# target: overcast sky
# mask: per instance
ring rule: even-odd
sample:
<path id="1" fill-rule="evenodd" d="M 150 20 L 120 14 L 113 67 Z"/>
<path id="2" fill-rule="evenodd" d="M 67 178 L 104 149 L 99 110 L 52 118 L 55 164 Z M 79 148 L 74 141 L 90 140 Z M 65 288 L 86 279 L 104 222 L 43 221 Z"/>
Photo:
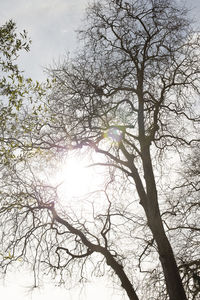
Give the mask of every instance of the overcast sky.
<path id="1" fill-rule="evenodd" d="M 32 41 L 31 52 L 22 56 L 23 66 L 26 72 L 26 75 L 35 79 L 40 80 L 44 79 L 42 68 L 48 66 L 61 57 L 68 51 L 72 52 L 76 47 L 76 36 L 75 29 L 80 26 L 88 0 L 0 0 L 0 26 L 10 19 L 16 21 L 19 31 L 26 29 Z M 95 294 L 96 300 L 102 299 L 107 300 L 116 299 L 123 299 L 122 294 L 118 297 L 117 295 L 111 296 L 111 289 L 106 290 L 103 288 L 106 283 L 99 281 L 95 286 L 91 285 L 79 295 L 80 289 L 75 294 L 62 289 L 46 287 L 46 289 L 38 290 L 32 294 L 28 292 L 28 287 L 31 283 L 31 278 L 25 275 L 20 277 L 16 272 L 7 278 L 4 285 L 0 286 L 0 295 L 7 300 L 25 300 L 49 300 L 59 298 L 59 300 L 78 300 L 93 299 Z M 195 17 L 197 21 L 200 16 L 200 0 L 185 0 L 186 5 L 194 9 L 192 13 Z M 177 1 L 184 2 L 182 0 Z"/>
<path id="2" fill-rule="evenodd" d="M 76 35 L 75 31 L 80 24 L 84 14 L 85 7 L 87 6 L 88 0 L 0 0 L 0 23 L 2 24 L 9 19 L 16 21 L 19 31 L 26 30 L 32 41 L 31 50 L 28 54 L 23 55 L 23 66 L 29 76 L 39 80 L 43 77 L 42 72 L 42 68 L 50 65 L 53 60 L 58 60 L 60 56 L 64 55 L 66 52 L 71 51 L 76 47 Z"/>

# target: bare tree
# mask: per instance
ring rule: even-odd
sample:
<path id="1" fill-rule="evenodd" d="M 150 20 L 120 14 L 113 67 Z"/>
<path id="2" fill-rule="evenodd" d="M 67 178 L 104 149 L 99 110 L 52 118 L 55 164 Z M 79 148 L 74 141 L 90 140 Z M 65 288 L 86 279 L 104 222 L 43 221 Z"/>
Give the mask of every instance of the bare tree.
<path id="1" fill-rule="evenodd" d="M 192 32 L 184 10 L 178 7 L 171 1 L 106 1 L 102 3 L 98 2 L 89 7 L 87 13 L 87 23 L 80 33 L 83 44 L 83 49 L 74 59 L 67 61 L 53 71 L 53 76 L 57 79 L 53 94 L 50 100 L 50 109 L 56 120 L 55 129 L 52 124 L 52 133 L 49 138 L 45 137 L 42 142 L 58 148 L 67 149 L 89 147 L 108 158 L 108 163 L 119 169 L 133 179 L 139 197 L 139 201 L 145 212 L 148 225 L 156 242 L 159 255 L 170 299 L 186 299 L 179 271 L 171 245 L 164 229 L 158 202 L 162 200 L 155 175 L 160 167 L 156 165 L 159 155 L 172 151 L 181 152 L 184 146 L 189 146 L 198 141 L 196 128 L 189 124 L 199 123 L 199 116 L 196 112 L 195 100 L 199 93 L 199 35 Z M 106 142 L 106 136 L 113 139 L 112 145 Z"/>
<path id="2" fill-rule="evenodd" d="M 41 264 L 55 271 L 70 272 L 70 266 L 76 270 L 74 262 L 77 262 L 83 279 L 85 262 L 98 261 L 94 269 L 101 273 L 103 262 L 116 274 L 130 299 L 142 299 L 142 297 L 176 300 L 195 299 L 196 295 L 190 288 L 189 275 L 183 272 L 189 264 L 183 260 L 188 238 L 185 234 L 185 228 L 180 228 L 180 218 L 175 219 L 174 209 L 177 207 L 181 217 L 186 206 L 173 206 L 172 199 L 167 198 L 167 191 L 173 196 L 173 191 L 166 188 L 169 178 L 178 176 L 170 166 L 174 163 L 178 164 L 178 159 L 183 157 L 183 153 L 196 146 L 199 141 L 198 130 L 200 119 L 198 110 L 199 88 L 199 34 L 192 31 L 185 9 L 179 8 L 172 0 L 154 0 L 139 1 L 107 0 L 89 5 L 84 30 L 80 30 L 82 48 L 74 58 L 70 58 L 52 70 L 52 75 L 55 80 L 52 93 L 45 102 L 45 111 L 41 111 L 38 116 L 26 115 L 26 122 L 35 125 L 26 137 L 30 142 L 30 150 L 36 148 L 40 151 L 61 156 L 70 151 L 92 151 L 103 157 L 94 164 L 115 171 L 117 176 L 124 175 L 120 185 L 129 180 L 131 184 L 127 194 L 115 196 L 120 184 L 115 188 L 116 181 L 112 179 L 108 185 L 112 187 L 108 194 L 108 187 L 104 188 L 105 204 L 100 213 L 93 198 L 89 215 L 85 210 L 84 215 L 77 215 L 68 208 L 64 210 L 60 207 L 56 189 L 37 181 L 30 170 L 23 177 L 23 172 L 27 167 L 27 163 L 10 168 L 2 180 L 4 202 L 1 207 L 4 248 L 2 267 L 6 268 L 12 261 L 22 257 L 32 262 L 34 271 L 38 270 Z M 137 285 L 141 278 L 151 283 L 151 292 L 142 295 L 144 289 Z M 197 252 L 194 235 L 192 237 L 194 248 Z M 187 297 L 184 289 L 184 283 L 187 291 Z M 171 163 L 171 156 L 176 157 Z M 12 238 L 7 238 L 12 231 Z M 10 247 L 14 252 L 9 254 Z"/>

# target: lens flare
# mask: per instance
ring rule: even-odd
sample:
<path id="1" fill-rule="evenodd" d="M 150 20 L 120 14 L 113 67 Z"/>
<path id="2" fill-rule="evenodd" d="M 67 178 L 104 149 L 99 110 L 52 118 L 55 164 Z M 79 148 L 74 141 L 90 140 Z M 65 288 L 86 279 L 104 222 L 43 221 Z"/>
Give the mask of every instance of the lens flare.
<path id="1" fill-rule="evenodd" d="M 123 132 L 116 126 L 109 128 L 104 134 L 104 138 L 108 138 L 110 139 L 115 143 L 120 143 L 122 140 L 123 136 Z"/>

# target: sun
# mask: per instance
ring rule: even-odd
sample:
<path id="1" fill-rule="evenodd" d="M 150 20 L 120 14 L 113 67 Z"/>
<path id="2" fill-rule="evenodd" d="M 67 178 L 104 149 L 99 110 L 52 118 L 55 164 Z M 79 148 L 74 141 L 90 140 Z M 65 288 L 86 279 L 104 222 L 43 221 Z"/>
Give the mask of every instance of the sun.
<path id="1" fill-rule="evenodd" d="M 79 160 L 75 159 L 71 159 L 67 161 L 66 162 L 59 171 L 60 175 L 59 175 L 61 180 L 62 180 L 61 186 L 62 188 L 67 194 L 70 198 L 82 195 L 88 192 L 90 188 L 91 178 L 90 170 Z"/>
<path id="2" fill-rule="evenodd" d="M 57 185 L 58 194 L 61 202 L 64 203 L 68 202 L 72 200 L 79 199 L 85 196 L 93 191 L 98 188 L 102 179 L 100 175 L 93 167 L 89 167 L 91 161 L 87 158 L 81 158 L 72 156 L 63 160 L 57 167 L 55 171 L 52 175 L 53 177 L 54 185 Z"/>

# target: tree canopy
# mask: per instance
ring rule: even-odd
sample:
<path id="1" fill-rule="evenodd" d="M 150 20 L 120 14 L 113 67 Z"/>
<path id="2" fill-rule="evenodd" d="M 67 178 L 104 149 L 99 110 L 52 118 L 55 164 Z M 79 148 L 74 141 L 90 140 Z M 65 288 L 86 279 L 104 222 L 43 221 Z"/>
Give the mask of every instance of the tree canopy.
<path id="1" fill-rule="evenodd" d="M 16 141 L 20 151 L 31 154 L 25 156 L 13 167 L 7 167 L 1 179 L 1 198 L 2 255 L 1 266 L 6 270 L 12 262 L 22 260 L 32 265 L 35 275 L 36 285 L 39 278 L 39 270 L 59 276 L 61 282 L 65 282 L 68 276 L 78 276 L 82 281 L 91 276 L 87 273 L 98 275 L 111 274 L 115 282 L 121 284 L 129 299 L 168 299 L 173 300 L 198 299 L 200 290 L 200 261 L 198 248 L 199 230 L 198 219 L 199 215 L 199 173 L 197 165 L 199 160 L 199 126 L 200 122 L 199 103 L 199 33 L 193 31 L 185 9 L 170 0 L 138 0 L 134 1 L 114 0 L 96 1 L 88 6 L 84 27 L 79 32 L 82 47 L 74 56 L 53 67 L 50 71 L 53 81 L 50 91 L 41 99 L 36 97 L 35 104 L 19 113 L 18 117 L 23 127 L 24 135 L 15 137 L 11 134 L 9 138 Z M 53 163 L 61 160 L 71 152 L 92 156 L 92 167 L 104 170 L 105 186 L 80 201 L 78 210 L 73 201 L 64 206 L 61 200 L 58 186 L 52 185 L 39 175 L 38 167 L 49 168 Z"/>

